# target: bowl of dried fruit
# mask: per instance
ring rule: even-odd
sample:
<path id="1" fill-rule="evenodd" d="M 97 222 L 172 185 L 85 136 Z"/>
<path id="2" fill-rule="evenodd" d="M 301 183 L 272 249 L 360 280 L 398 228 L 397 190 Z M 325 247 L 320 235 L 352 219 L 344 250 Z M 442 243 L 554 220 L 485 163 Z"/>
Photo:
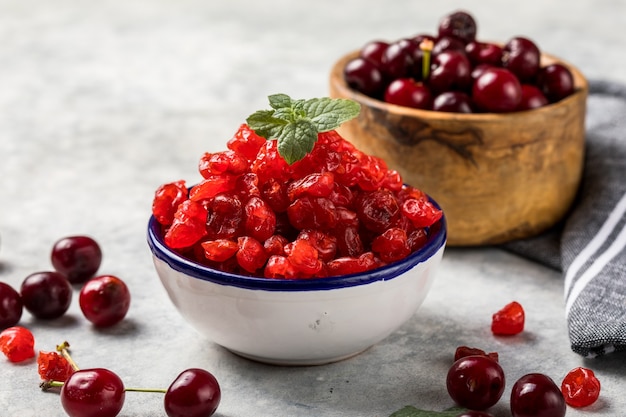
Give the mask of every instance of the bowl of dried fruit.
<path id="1" fill-rule="evenodd" d="M 203 154 L 199 162 L 200 181 L 188 188 L 183 180 L 160 185 L 155 194 L 147 238 L 157 273 L 175 308 L 199 333 L 236 354 L 262 362 L 287 365 L 325 364 L 353 356 L 386 338 L 414 315 L 429 291 L 445 247 L 447 230 L 444 214 L 436 202 L 420 190 L 404 184 L 398 173 L 388 168 L 382 159 L 360 152 L 333 129 L 342 122 L 358 114 L 359 104 L 344 99 L 293 100 L 284 95 L 269 96 L 272 110 L 253 113 L 227 143 L 226 151 Z"/>
<path id="2" fill-rule="evenodd" d="M 361 150 L 384 159 L 390 167 L 400 172 L 406 182 L 425 191 L 439 202 L 446 213 L 448 224 L 448 244 L 456 246 L 496 244 L 539 234 L 556 224 L 567 214 L 579 187 L 583 168 L 586 101 L 589 88 L 585 77 L 572 65 L 554 56 L 541 52 L 535 41 L 518 35 L 501 44 L 477 39 L 477 23 L 468 12 L 458 11 L 444 17 L 434 34 L 420 34 L 393 41 L 372 41 L 339 59 L 333 66 L 330 76 L 330 96 L 355 100 L 362 105 L 360 116 L 342 125 L 339 132 Z"/>

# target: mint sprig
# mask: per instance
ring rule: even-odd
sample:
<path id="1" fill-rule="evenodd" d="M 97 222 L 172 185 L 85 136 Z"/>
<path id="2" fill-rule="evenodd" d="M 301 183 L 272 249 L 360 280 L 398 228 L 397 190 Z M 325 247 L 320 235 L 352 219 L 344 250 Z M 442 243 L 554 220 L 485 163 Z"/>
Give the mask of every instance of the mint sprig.
<path id="1" fill-rule="evenodd" d="M 335 129 L 345 122 L 357 116 L 360 111 L 360 105 L 354 101 L 346 99 L 316 98 L 305 100 L 295 100 L 284 94 L 277 94 L 268 96 L 271 110 L 260 110 L 249 116 L 246 121 L 250 128 L 255 131 L 258 135 L 267 139 L 276 139 L 278 143 L 278 152 L 285 159 L 287 163 L 291 164 L 303 158 L 312 150 L 317 139 L 318 134 Z"/>
<path id="2" fill-rule="evenodd" d="M 454 407 L 440 412 L 419 409 L 412 406 L 405 406 L 405 407 L 393 413 L 388 417 L 455 417 L 464 411 L 468 411 L 466 409 L 458 407 Z"/>

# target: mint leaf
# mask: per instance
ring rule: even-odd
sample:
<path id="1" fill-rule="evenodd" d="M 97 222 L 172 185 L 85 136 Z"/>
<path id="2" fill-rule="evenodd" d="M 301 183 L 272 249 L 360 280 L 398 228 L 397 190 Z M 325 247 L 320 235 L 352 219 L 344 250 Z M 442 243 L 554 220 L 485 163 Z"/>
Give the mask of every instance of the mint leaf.
<path id="1" fill-rule="evenodd" d="M 316 125 L 319 133 L 329 131 L 338 127 L 344 122 L 353 118 L 360 112 L 360 105 L 353 101 L 345 99 L 339 99 L 322 98 L 318 99 L 312 99 L 303 103 L 303 109 L 306 113 Z"/>
<path id="2" fill-rule="evenodd" d="M 281 118 L 274 117 L 274 110 L 260 110 L 249 116 L 246 121 L 251 128 L 260 136 L 266 138 L 275 138 L 280 135 L 281 130 L 290 122 Z"/>
<path id="3" fill-rule="evenodd" d="M 466 409 L 455 407 L 439 412 L 435 411 L 423 410 L 416 408 L 412 406 L 405 406 L 405 407 L 393 413 L 388 417 L 455 417 L 465 411 Z"/>
<path id="4" fill-rule="evenodd" d="M 278 153 L 290 164 L 302 159 L 306 154 L 312 150 L 319 133 L 325 132 L 335 129 L 345 122 L 357 116 L 360 110 L 360 105 L 353 101 L 345 99 L 317 98 L 306 100 L 294 100 L 285 94 L 275 94 L 268 97 L 272 110 L 261 110 L 254 113 L 246 119 L 247 124 L 259 135 L 267 139 L 278 139 Z"/>
<path id="5" fill-rule="evenodd" d="M 290 164 L 298 160 L 302 159 L 305 155 L 311 151 L 317 139 L 317 131 L 313 123 L 306 119 L 301 119 L 285 126 L 278 137 L 278 153 Z"/>
<path id="6" fill-rule="evenodd" d="M 270 106 L 274 109 L 287 108 L 291 108 L 293 107 L 291 98 L 288 95 L 284 94 L 275 94 L 268 96 L 268 97 L 270 104 Z"/>

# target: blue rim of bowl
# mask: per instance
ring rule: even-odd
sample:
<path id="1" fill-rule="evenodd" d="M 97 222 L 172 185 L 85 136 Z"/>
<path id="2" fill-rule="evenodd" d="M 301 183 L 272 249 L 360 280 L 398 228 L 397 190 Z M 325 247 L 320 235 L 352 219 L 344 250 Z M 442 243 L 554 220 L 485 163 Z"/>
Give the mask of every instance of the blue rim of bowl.
<path id="1" fill-rule="evenodd" d="M 148 244 L 154 256 L 167 264 L 173 269 L 192 277 L 218 284 L 249 289 L 272 291 L 305 291 L 328 290 L 363 285 L 379 281 L 387 281 L 401 275 L 418 264 L 426 261 L 436 254 L 445 244 L 447 237 L 445 213 L 440 220 L 440 227 L 430 236 L 423 247 L 401 260 L 364 273 L 343 275 L 323 278 L 301 279 L 278 279 L 244 276 L 218 270 L 198 264 L 167 247 L 161 235 L 161 227 L 153 215 L 149 218 L 147 237 Z M 440 207 L 434 200 L 430 199 L 438 208 Z"/>

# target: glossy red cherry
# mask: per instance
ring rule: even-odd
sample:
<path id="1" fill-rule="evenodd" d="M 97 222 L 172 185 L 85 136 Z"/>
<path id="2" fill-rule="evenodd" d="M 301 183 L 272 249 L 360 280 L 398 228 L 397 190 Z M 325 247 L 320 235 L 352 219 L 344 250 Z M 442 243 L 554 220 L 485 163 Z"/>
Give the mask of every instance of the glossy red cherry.
<path id="1" fill-rule="evenodd" d="M 503 50 L 501 46 L 493 43 L 473 41 L 469 43 L 465 46 L 465 51 L 471 63 L 475 66 L 482 64 L 485 64 L 493 66 L 500 66 L 501 64 Z"/>
<path id="2" fill-rule="evenodd" d="M 534 109 L 545 106 L 549 103 L 548 100 L 542 92 L 536 86 L 528 84 L 522 84 L 522 96 L 517 108 L 518 111 L 529 110 Z"/>
<path id="3" fill-rule="evenodd" d="M 550 102 L 556 102 L 570 95 L 574 92 L 574 82 L 572 74 L 568 68 L 561 64 L 551 64 L 541 69 L 537 76 L 537 85 Z"/>
<path id="4" fill-rule="evenodd" d="M 526 82 L 532 80 L 538 72 L 540 67 L 540 60 L 541 54 L 539 49 L 533 41 L 524 37 L 514 37 L 506 43 L 503 49 L 502 60 L 503 67 L 507 69 L 517 76 L 520 82 Z"/>
<path id="5" fill-rule="evenodd" d="M 451 367 L 448 372 L 446 380 L 447 389 L 450 396 L 458 405 L 474 410 L 484 410 L 494 405 L 501 397 L 503 393 L 505 385 L 505 377 L 503 369 L 497 362 L 486 356 L 477 355 L 475 356 L 466 356 L 456 361 Z"/>
<path id="6" fill-rule="evenodd" d="M 109 370 L 102 368 L 89 369 L 79 370 L 70 375 L 61 388 L 61 403 L 67 414 L 71 417 L 114 417 L 118 415 L 123 406 L 125 398 L 125 392 L 123 382 L 116 374 Z"/>
<path id="7" fill-rule="evenodd" d="M 442 52 L 435 56 L 432 63 L 430 75 L 427 83 L 433 92 L 438 93 L 453 90 L 465 90 L 471 85 L 471 65 L 464 52 L 450 50 Z"/>
<path id="8" fill-rule="evenodd" d="M 389 84 L 385 92 L 384 99 L 386 102 L 407 107 L 422 109 L 428 109 L 432 108 L 432 96 L 429 89 L 424 84 L 420 82 L 419 83 L 410 78 L 401 78 L 393 81 Z"/>
<path id="9" fill-rule="evenodd" d="M 419 44 L 412 39 L 405 38 L 394 42 L 389 45 L 384 52 L 381 59 L 381 70 L 385 77 L 389 80 L 411 76 L 415 65 L 414 56 L 419 52 Z"/>
<path id="10" fill-rule="evenodd" d="M 184 371 L 174 380 L 168 389 L 164 397 L 164 406 L 168 417 L 208 417 L 213 415 L 218 408 L 221 398 L 221 390 L 217 379 L 209 372 L 205 370 L 196 368 L 192 368 Z"/>
<path id="11" fill-rule="evenodd" d="M 432 50 L 433 57 L 445 51 L 457 51 L 461 53 L 466 54 L 465 45 L 463 42 L 456 38 L 448 36 L 442 36 L 435 41 Z"/>
<path id="12" fill-rule="evenodd" d="M 485 70 L 475 81 L 472 90 L 472 96 L 477 106 L 484 111 L 497 113 L 514 111 L 521 101 L 522 93 L 521 84 L 515 75 L 506 69 L 493 67 Z"/>
<path id="13" fill-rule="evenodd" d="M 41 319 L 54 319 L 62 316 L 69 308 L 72 298 L 72 289 L 71 285 L 64 275 L 57 272 L 47 271 L 30 274 L 25 278 L 21 285 L 20 293 L 24 307 L 35 317 Z"/>
<path id="14" fill-rule="evenodd" d="M 51 261 L 55 270 L 65 275 L 71 283 L 81 283 L 94 276 L 100 266 L 102 259 L 102 253 L 100 247 L 96 241 L 90 237 L 86 236 L 70 236 L 58 240 L 53 246 L 51 253 Z"/>
<path id="15" fill-rule="evenodd" d="M 21 318 L 23 311 L 23 305 L 20 294 L 11 286 L 4 282 L 0 282 L 0 330 L 16 325 Z"/>
<path id="16" fill-rule="evenodd" d="M 434 100 L 432 108 L 436 111 L 460 113 L 473 113 L 473 104 L 471 98 L 466 93 L 458 91 L 448 91 L 438 95 Z"/>
<path id="17" fill-rule="evenodd" d="M 381 95 L 385 87 L 382 73 L 378 66 L 371 61 L 360 57 L 358 57 L 349 61 L 344 68 L 344 77 L 347 84 L 351 88 L 371 97 L 377 97 Z"/>
<path id="18" fill-rule="evenodd" d="M 511 412 L 513 417 L 564 417 L 566 413 L 566 404 L 562 394 L 558 387 L 550 377 L 540 373 L 532 373 L 523 376 L 515 383 L 511 391 L 510 406 Z"/>
<path id="19" fill-rule="evenodd" d="M 465 43 L 472 41 L 476 38 L 477 28 L 476 22 L 472 15 L 464 11 L 457 11 L 443 17 L 439 22 L 438 33 L 439 37 L 444 36 L 452 36 L 461 40 Z"/>
<path id="20" fill-rule="evenodd" d="M 363 58 L 368 60 L 372 62 L 378 66 L 380 66 L 382 61 L 382 57 L 385 51 L 389 45 L 389 43 L 384 41 L 379 40 L 375 40 L 367 43 L 361 48 L 359 55 Z"/>
<path id="21" fill-rule="evenodd" d="M 79 295 L 79 303 L 81 310 L 86 318 L 95 325 L 101 327 L 106 327 L 114 325 L 123 319 L 126 315 L 130 306 L 131 297 L 129 289 L 123 281 L 117 277 L 112 275 L 103 275 L 90 279 L 82 288 Z"/>

